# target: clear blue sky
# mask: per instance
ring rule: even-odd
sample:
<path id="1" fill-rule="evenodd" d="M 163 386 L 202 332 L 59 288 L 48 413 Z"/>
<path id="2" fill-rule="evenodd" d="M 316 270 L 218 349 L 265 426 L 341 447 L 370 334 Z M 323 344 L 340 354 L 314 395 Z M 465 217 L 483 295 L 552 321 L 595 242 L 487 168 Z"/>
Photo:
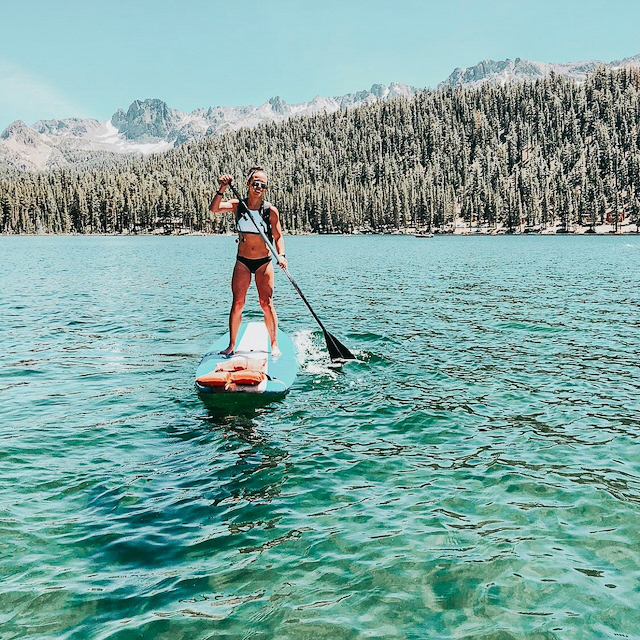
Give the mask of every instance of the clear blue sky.
<path id="1" fill-rule="evenodd" d="M 640 54 L 640 2 L 633 0 L 291 0 L 0 0 L 0 131 L 17 118 L 31 124 L 40 118 L 91 117 L 104 120 L 136 99 L 159 97 L 178 110 L 189 111 L 199 107 L 257 105 L 278 94 L 289 103 L 307 101 L 316 95 L 333 96 L 368 88 L 375 83 L 401 82 L 420 87 L 434 87 L 457 67 L 469 67 L 484 59 L 522 58 L 549 63 L 594 59 L 609 61 Z"/>

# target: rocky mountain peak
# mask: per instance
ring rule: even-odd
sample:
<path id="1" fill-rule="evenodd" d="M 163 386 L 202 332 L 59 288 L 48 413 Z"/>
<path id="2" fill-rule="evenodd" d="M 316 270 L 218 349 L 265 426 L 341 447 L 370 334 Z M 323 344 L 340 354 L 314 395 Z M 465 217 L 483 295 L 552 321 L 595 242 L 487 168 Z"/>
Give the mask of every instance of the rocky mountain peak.
<path id="1" fill-rule="evenodd" d="M 176 127 L 180 120 L 180 112 L 170 109 L 164 101 L 157 99 L 136 100 L 130 105 L 126 113 L 121 108 L 111 117 L 111 124 L 129 140 L 145 141 L 151 139 L 166 138 Z"/>
<path id="2" fill-rule="evenodd" d="M 25 136 L 33 135 L 34 131 L 29 127 L 21 120 L 17 120 L 10 124 L 0 135 L 0 139 L 7 140 L 11 138 L 15 138 Z"/>
<path id="3" fill-rule="evenodd" d="M 285 114 L 287 111 L 287 104 L 280 96 L 276 96 L 272 98 L 267 102 L 271 105 L 273 111 L 278 114 Z"/>

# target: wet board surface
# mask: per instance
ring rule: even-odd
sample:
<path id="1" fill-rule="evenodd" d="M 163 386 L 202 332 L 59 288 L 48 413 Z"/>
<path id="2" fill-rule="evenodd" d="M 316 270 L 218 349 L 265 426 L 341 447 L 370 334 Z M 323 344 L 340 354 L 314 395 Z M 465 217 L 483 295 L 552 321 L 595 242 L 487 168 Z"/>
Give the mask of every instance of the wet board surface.
<path id="1" fill-rule="evenodd" d="M 231 357 L 221 355 L 220 351 L 229 345 L 229 332 L 225 334 L 210 347 L 196 370 L 196 387 L 201 397 L 223 394 L 284 394 L 294 382 L 297 374 L 298 362 L 294 344 L 287 334 L 278 329 L 278 344 L 282 355 L 272 356 L 269 335 L 264 322 L 242 323 L 238 336 L 235 352 Z M 240 376 L 244 372 L 263 372 L 265 375 L 263 380 L 257 384 L 246 384 L 229 382 L 225 385 L 213 386 L 197 380 L 221 369 L 227 371 L 239 370 Z"/>

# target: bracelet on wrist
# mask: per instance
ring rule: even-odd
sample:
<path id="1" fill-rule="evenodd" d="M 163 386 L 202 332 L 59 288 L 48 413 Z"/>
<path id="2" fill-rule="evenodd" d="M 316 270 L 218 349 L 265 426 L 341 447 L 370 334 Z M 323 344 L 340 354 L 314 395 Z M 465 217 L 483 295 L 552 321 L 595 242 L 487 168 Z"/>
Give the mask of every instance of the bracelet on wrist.
<path id="1" fill-rule="evenodd" d="M 217 191 L 215 195 L 218 196 L 222 197 L 224 194 L 224 192 L 218 191 Z"/>

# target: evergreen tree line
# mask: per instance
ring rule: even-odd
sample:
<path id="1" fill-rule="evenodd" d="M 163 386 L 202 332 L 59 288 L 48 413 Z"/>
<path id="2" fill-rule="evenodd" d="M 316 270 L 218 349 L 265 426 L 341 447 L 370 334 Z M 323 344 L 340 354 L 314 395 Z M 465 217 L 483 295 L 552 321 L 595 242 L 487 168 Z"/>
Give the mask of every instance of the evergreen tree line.
<path id="1" fill-rule="evenodd" d="M 385 231 L 410 227 L 422 229 L 447 228 L 459 217 L 468 222 L 509 227 L 561 224 L 594 225 L 623 218 L 640 223 L 640 69 L 609 71 L 601 68 L 582 85 L 555 75 L 537 81 L 508 85 L 436 90 L 334 113 L 296 118 L 277 124 L 267 124 L 184 145 L 163 154 L 126 158 L 114 166 L 79 169 L 68 168 L 36 173 L 7 172 L 0 177 L 0 233 L 97 233 L 144 232 L 160 227 L 223 232 L 234 229 L 231 216 L 211 216 L 207 210 L 221 173 L 232 173 L 243 190 L 248 168 L 259 162 L 269 171 L 271 186 L 268 197 L 278 208 L 286 231 L 330 233 L 360 230 Z"/>

